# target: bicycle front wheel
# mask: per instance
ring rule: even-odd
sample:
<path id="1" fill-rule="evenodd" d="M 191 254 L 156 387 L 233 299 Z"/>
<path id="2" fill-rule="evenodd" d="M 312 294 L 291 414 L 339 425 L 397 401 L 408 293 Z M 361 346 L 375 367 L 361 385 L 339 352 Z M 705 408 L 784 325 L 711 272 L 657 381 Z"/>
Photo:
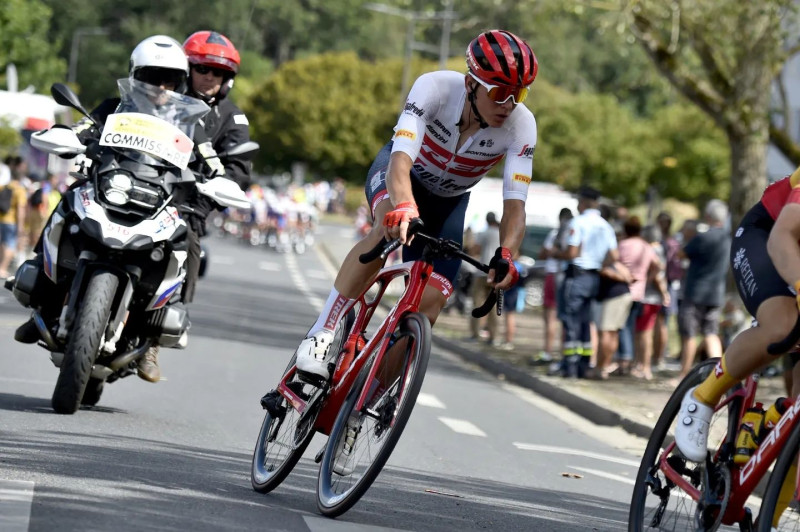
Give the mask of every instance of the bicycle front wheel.
<path id="1" fill-rule="evenodd" d="M 419 313 L 411 313 L 402 318 L 383 357 L 372 382 L 366 382 L 371 365 L 366 363 L 348 394 L 332 429 L 319 472 L 317 491 L 318 510 L 323 514 L 332 518 L 342 514 L 356 503 L 374 481 L 391 454 L 410 416 L 422 385 L 430 354 L 431 330 L 427 317 Z M 355 408 L 358 398 L 365 387 L 369 391 L 364 406 L 359 412 Z"/>
<path id="2" fill-rule="evenodd" d="M 277 415 L 273 416 L 266 412 L 256 443 L 251 466 L 251 483 L 254 490 L 263 493 L 270 492 L 283 482 L 303 455 L 314 435 L 313 425 L 324 398 L 317 398 L 314 404 L 308 405 L 312 410 L 304 417 L 281 397 L 276 404 Z M 355 312 L 351 309 L 337 327 L 331 349 L 340 352 L 355 320 Z M 317 391 L 316 387 L 296 379 L 288 384 L 299 395 L 308 401 Z M 296 352 L 290 360 L 284 374 L 296 364 Z"/>
<path id="3" fill-rule="evenodd" d="M 705 466 L 686 460 L 673 445 L 668 455 L 662 456 L 674 441 L 672 436 L 682 400 L 688 390 L 704 381 L 717 364 L 718 359 L 710 359 L 696 366 L 678 386 L 668 401 L 650 436 L 637 476 L 633 491 L 629 516 L 629 532 L 657 530 L 716 530 L 729 494 L 730 482 L 727 466 L 723 465 L 711 473 L 711 483 L 721 504 L 719 508 L 701 509 L 696 502 L 665 476 L 661 466 L 662 459 L 697 489 L 701 489 Z M 738 400 L 734 400 L 727 409 L 714 412 L 709 429 L 709 448 L 717 450 L 726 437 L 731 423 L 736 429 Z"/>
<path id="4" fill-rule="evenodd" d="M 797 476 L 798 453 L 800 449 L 800 426 L 796 426 L 784 447 L 781 450 L 769 479 L 767 487 L 763 497 L 758 520 L 758 532 L 769 532 L 773 530 L 782 531 L 800 531 L 800 506 L 793 498 Z"/>

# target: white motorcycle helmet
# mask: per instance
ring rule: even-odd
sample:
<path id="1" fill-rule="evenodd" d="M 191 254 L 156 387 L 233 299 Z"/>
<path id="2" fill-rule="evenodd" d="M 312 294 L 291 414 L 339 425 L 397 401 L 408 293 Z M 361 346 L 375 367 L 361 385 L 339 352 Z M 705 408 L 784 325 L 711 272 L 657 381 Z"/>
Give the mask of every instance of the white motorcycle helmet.
<path id="1" fill-rule="evenodd" d="M 180 43 L 170 37 L 162 35 L 157 35 L 146 38 L 135 47 L 130 57 L 129 74 L 131 78 L 155 86 L 162 86 L 169 90 L 182 93 L 186 91 L 189 66 L 187 58 Z"/>

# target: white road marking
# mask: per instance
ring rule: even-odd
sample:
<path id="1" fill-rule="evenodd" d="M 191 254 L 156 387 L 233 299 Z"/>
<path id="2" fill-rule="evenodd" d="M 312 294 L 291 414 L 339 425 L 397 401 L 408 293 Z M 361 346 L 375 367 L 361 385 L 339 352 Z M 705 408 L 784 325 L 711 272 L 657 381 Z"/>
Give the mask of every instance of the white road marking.
<path id="1" fill-rule="evenodd" d="M 437 418 L 452 430 L 459 433 L 476 436 L 484 437 L 488 436 L 483 431 L 469 421 L 443 417 Z"/>
<path id="2" fill-rule="evenodd" d="M 625 484 L 632 485 L 636 484 L 634 479 L 633 479 L 618 475 L 613 474 L 598 470 L 593 469 L 574 466 L 568 466 L 569 468 L 611 480 L 614 480 Z"/>
<path id="3" fill-rule="evenodd" d="M 230 256 L 221 256 L 211 255 L 211 263 L 214 264 L 227 265 L 231 265 L 235 263 L 235 259 Z"/>
<path id="4" fill-rule="evenodd" d="M 315 279 L 318 279 L 329 280 L 330 278 L 329 274 L 326 272 L 318 270 L 311 270 L 307 272 L 306 273 L 307 277 Z"/>
<path id="5" fill-rule="evenodd" d="M 339 232 L 339 236 L 343 238 L 345 238 L 349 240 L 352 240 L 354 236 L 355 229 L 341 229 Z"/>
<path id="6" fill-rule="evenodd" d="M 0 479 L 0 530 L 7 532 L 27 532 L 29 527 L 30 515 L 32 502 L 34 491 L 34 482 L 26 481 L 6 480 Z"/>
<path id="7" fill-rule="evenodd" d="M 629 460 L 608 455 L 577 449 L 573 449 L 560 447 L 514 442 L 513 445 L 522 450 L 534 451 L 548 453 L 581 456 L 618 464 L 626 465 L 639 468 L 640 461 Z"/>
<path id="8" fill-rule="evenodd" d="M 596 440 L 606 442 L 615 448 L 623 451 L 629 456 L 634 457 L 638 460 L 644 453 L 648 440 L 627 432 L 619 426 L 604 426 L 598 425 L 582 417 L 561 405 L 535 393 L 530 390 L 506 382 L 501 384 L 503 388 L 543 412 L 547 413 L 559 421 L 566 424 Z"/>
<path id="9" fill-rule="evenodd" d="M 327 518 L 303 515 L 303 519 L 311 532 L 402 532 L 402 529 L 391 528 L 378 526 L 364 525 L 343 521 L 339 519 L 335 520 Z"/>
<path id="10" fill-rule="evenodd" d="M 422 393 L 418 393 L 417 404 L 428 407 L 435 408 L 445 409 L 447 407 L 435 396 L 430 394 Z"/>
<path id="11" fill-rule="evenodd" d="M 280 264 L 272 262 L 265 262 L 263 261 L 258 263 L 258 265 L 259 269 L 267 271 L 279 271 L 282 269 Z"/>
<path id="12" fill-rule="evenodd" d="M 295 285 L 306 297 L 310 304 L 314 307 L 317 312 L 321 311 L 325 302 L 314 294 L 307 285 L 300 271 L 294 254 L 289 253 L 285 255 L 286 261 L 290 276 Z"/>

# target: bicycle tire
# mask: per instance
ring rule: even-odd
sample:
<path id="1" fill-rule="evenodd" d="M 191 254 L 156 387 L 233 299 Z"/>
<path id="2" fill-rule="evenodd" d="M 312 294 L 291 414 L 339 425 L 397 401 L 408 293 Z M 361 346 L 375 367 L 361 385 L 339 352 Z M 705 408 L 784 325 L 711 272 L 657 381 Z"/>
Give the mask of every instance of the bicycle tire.
<path id="1" fill-rule="evenodd" d="M 696 529 L 694 518 L 698 503 L 684 495 L 669 496 L 678 488 L 670 484 L 662 473 L 659 477 L 658 465 L 662 452 L 672 441 L 670 430 L 678 414 L 682 400 L 688 390 L 702 382 L 716 366 L 718 359 L 709 359 L 697 365 L 681 382 L 670 397 L 649 438 L 637 475 L 633 490 L 629 515 L 628 532 L 640 532 L 644 530 L 685 530 Z M 668 459 L 674 459 L 674 468 L 684 468 L 685 474 L 697 487 L 699 482 L 692 481 L 704 467 L 702 464 L 694 464 L 684 459 L 675 451 Z M 738 400 L 734 400 L 729 406 L 725 420 L 725 435 L 731 430 L 731 424 L 738 424 Z M 723 410 L 714 414 L 709 432 L 716 435 L 721 432 L 721 426 L 715 423 L 722 420 Z M 665 506 L 659 517 L 657 509 L 648 508 L 646 499 L 649 494 L 656 497 L 655 501 Z M 668 488 L 665 500 L 655 493 L 656 483 L 661 489 Z M 674 502 L 671 508 L 666 507 L 670 502 Z M 682 507 L 686 510 L 680 516 L 680 511 Z M 690 505 L 694 505 L 694 510 L 688 510 Z M 670 511 L 676 515 L 666 515 Z M 710 528 L 715 529 L 717 525 Z"/>
<path id="2" fill-rule="evenodd" d="M 797 454 L 800 449 L 800 424 L 794 428 L 787 442 L 781 450 L 771 473 L 761 504 L 757 526 L 758 532 L 776 530 L 800 530 L 800 510 L 797 506 L 786 508 L 792 512 L 788 517 L 785 510 L 777 527 L 772 528 L 772 518 L 762 519 L 761 516 L 774 516 L 783 482 L 789 472 L 792 465 L 797 463 L 798 456 Z"/>
<path id="3" fill-rule="evenodd" d="M 379 388 L 367 402 L 381 419 L 357 411 L 359 427 L 355 432 L 349 458 L 365 457 L 367 461 L 363 464 L 352 465 L 353 471 L 345 476 L 334 473 L 334 464 L 343 452 L 339 452 L 341 441 L 348 436 L 348 421 L 354 413 L 353 409 L 363 388 L 372 384 L 365 383 L 371 364 L 365 364 L 345 400 L 335 422 L 328 441 L 320 468 L 317 489 L 317 505 L 320 512 L 329 517 L 339 516 L 355 505 L 375 480 L 390 456 L 411 414 L 423 382 L 430 354 L 431 330 L 427 317 L 419 313 L 411 313 L 402 317 L 394 334 L 396 339 L 407 337 L 411 340 L 405 347 L 406 363 L 398 379 L 379 394 Z M 375 453 L 371 453 L 373 436 L 375 444 L 380 446 Z M 390 357 L 383 357 L 386 367 L 391 364 Z M 363 426 L 373 422 L 374 426 L 365 431 Z M 402 391 L 399 402 L 396 394 Z"/>
<path id="4" fill-rule="evenodd" d="M 280 485 L 294 468 L 302 456 L 313 438 L 315 432 L 309 429 L 299 442 L 291 435 L 290 431 L 298 432 L 297 423 L 300 419 L 300 414 L 294 409 L 287 405 L 284 399 L 283 406 L 287 408 L 283 419 L 274 418 L 266 411 L 259 433 L 253 455 L 251 466 L 251 484 L 254 490 L 260 493 L 268 493 Z M 340 323 L 333 340 L 331 348 L 341 352 L 345 341 L 355 321 L 355 313 L 352 308 Z M 287 448 L 286 455 L 276 455 L 274 462 L 266 462 L 271 451 L 269 447 L 271 441 L 271 447 Z M 288 372 L 295 364 L 296 358 L 296 352 L 291 358 L 284 373 Z M 315 388 L 311 385 L 303 384 L 303 391 L 312 393 Z M 305 423 L 313 423 L 315 419 L 310 417 Z M 280 424 L 273 428 L 275 422 Z M 270 432 L 274 432 L 271 438 Z"/>

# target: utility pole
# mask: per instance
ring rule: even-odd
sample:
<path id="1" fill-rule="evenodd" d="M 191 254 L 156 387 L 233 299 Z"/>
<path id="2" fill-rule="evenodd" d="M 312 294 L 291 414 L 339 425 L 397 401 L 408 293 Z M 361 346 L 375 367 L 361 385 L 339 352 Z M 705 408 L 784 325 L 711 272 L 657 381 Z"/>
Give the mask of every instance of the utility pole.
<path id="1" fill-rule="evenodd" d="M 413 51 L 417 50 L 439 55 L 439 69 L 445 68 L 449 52 L 449 42 L 452 24 L 457 15 L 452 9 L 454 0 L 443 0 L 445 10 L 441 12 L 428 12 L 405 10 L 383 4 L 369 3 L 365 4 L 364 8 L 381 13 L 406 18 L 407 25 L 402 84 L 400 100 L 401 109 L 410 88 L 410 68 Z M 439 47 L 414 40 L 416 24 L 421 21 L 442 21 L 443 25 L 441 41 Z"/>

